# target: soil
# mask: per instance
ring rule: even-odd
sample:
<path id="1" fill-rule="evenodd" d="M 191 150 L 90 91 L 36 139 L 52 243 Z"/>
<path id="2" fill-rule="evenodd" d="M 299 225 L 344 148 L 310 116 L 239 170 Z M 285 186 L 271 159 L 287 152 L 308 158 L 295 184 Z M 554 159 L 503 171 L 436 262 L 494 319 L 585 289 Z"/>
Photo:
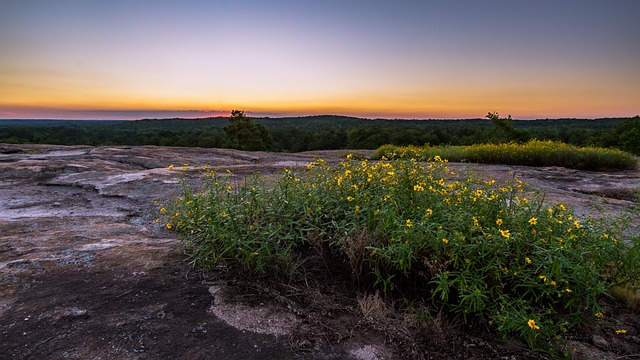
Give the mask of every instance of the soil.
<path id="1" fill-rule="evenodd" d="M 550 356 L 529 353 L 525 345 L 516 339 L 498 339 L 486 331 L 440 319 L 426 329 L 417 328 L 393 311 L 380 311 L 363 314 L 353 291 L 336 279 L 304 289 L 241 278 L 223 271 L 202 272 L 190 267 L 179 250 L 181 245 L 175 234 L 156 221 L 159 206 L 154 201 L 175 198 L 186 183 L 196 186 L 205 164 L 222 174 L 228 169 L 239 179 L 258 172 L 267 175 L 289 168 L 301 167 L 319 157 L 331 162 L 341 161 L 348 151 L 326 151 L 289 154 L 215 149 L 151 147 L 107 147 L 0 144 L 0 359 L 363 359 L 422 358 L 445 359 L 519 359 Z M 640 185 L 640 170 L 607 173 L 578 171 L 561 168 L 535 168 L 495 165 L 452 164 L 498 180 L 515 175 L 545 193 L 546 199 L 566 203 L 578 212 L 604 216 L 633 212 L 635 195 Z M 640 357 L 640 314 L 612 301 L 606 305 L 612 321 L 629 332 L 616 336 L 611 323 L 585 328 L 567 337 L 566 351 L 575 357 L 594 360 Z M 350 151 L 362 157 L 370 157 L 371 151 Z M 637 230 L 639 220 L 637 214 L 631 219 Z"/>

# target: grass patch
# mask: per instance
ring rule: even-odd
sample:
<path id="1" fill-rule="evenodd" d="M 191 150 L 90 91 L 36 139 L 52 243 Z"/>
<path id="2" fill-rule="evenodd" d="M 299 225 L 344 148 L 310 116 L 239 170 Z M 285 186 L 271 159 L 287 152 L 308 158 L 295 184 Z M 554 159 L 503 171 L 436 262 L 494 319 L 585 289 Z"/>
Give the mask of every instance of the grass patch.
<path id="1" fill-rule="evenodd" d="M 457 146 L 419 147 L 415 146 L 401 147 L 393 145 L 385 145 L 376 150 L 375 159 L 413 159 L 425 161 L 438 157 L 454 162 L 463 162 L 535 166 L 556 166 L 584 170 L 617 170 L 634 169 L 637 165 L 637 160 L 634 155 L 620 150 L 594 147 L 578 147 L 559 142 L 532 140 L 523 144 L 512 143 L 504 144 L 480 144 L 468 146 Z"/>
<path id="2" fill-rule="evenodd" d="M 378 292 L 374 294 L 366 294 L 358 297 L 357 302 L 359 311 L 364 318 L 383 319 L 387 317 L 392 311 L 384 300 Z"/>
<path id="3" fill-rule="evenodd" d="M 377 293 L 388 299 L 400 299 L 407 303 L 426 303 L 434 317 L 440 314 L 469 323 L 481 323 L 504 335 L 518 335 L 534 349 L 548 349 L 549 340 L 594 317 L 600 310 L 599 300 L 613 286 L 625 286 L 638 278 L 640 238 L 625 235 L 624 219 L 601 220 L 593 218 L 579 218 L 563 204 L 547 205 L 517 178 L 501 183 L 477 178 L 471 174 L 456 174 L 447 162 L 434 155 L 434 162 L 399 160 L 373 162 L 350 159 L 333 166 L 319 159 L 298 172 L 287 170 L 268 185 L 257 175 L 236 189 L 212 171 L 203 179 L 203 190 L 197 192 L 187 186 L 180 198 L 160 211 L 166 215 L 166 226 L 181 233 L 187 253 L 193 264 L 205 268 L 220 266 L 252 276 L 278 278 L 288 282 L 322 281 L 325 276 L 347 277 L 364 294 L 359 301 L 361 313 L 372 315 L 386 312 Z"/>
<path id="4" fill-rule="evenodd" d="M 633 287 L 631 284 L 627 284 L 627 286 L 615 286 L 610 289 L 610 295 L 619 300 L 624 302 L 628 307 L 636 311 L 640 310 L 640 289 L 637 285 Z"/>

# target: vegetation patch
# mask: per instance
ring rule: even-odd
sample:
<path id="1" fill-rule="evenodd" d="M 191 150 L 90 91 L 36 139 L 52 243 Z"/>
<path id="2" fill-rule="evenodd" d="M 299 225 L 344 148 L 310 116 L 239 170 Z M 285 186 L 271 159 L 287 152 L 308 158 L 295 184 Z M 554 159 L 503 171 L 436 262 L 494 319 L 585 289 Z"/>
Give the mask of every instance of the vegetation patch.
<path id="1" fill-rule="evenodd" d="M 634 169 L 637 165 L 637 160 L 634 155 L 617 149 L 593 147 L 579 147 L 559 142 L 549 141 L 531 140 L 525 143 L 481 144 L 466 146 L 403 146 L 385 145 L 379 148 L 376 153 L 376 158 L 397 159 L 414 159 L 424 161 L 428 161 L 438 156 L 453 162 L 464 162 L 535 166 L 556 166 L 584 170 L 617 170 Z"/>
<path id="2" fill-rule="evenodd" d="M 375 149 L 385 144 L 403 146 L 428 144 L 434 146 L 452 145 L 457 146 L 491 143 L 525 142 L 533 138 L 563 142 L 577 146 L 595 146 L 620 149 L 640 156 L 640 116 L 634 118 L 518 120 L 503 117 L 491 112 L 483 119 L 449 120 L 400 120 L 366 119 L 330 115 L 278 118 L 247 118 L 242 111 L 233 110 L 230 117 L 191 119 L 151 119 L 131 121 L 13 120 L 0 120 L 0 143 L 31 144 L 89 145 L 98 146 L 131 145 L 139 146 L 144 145 L 219 148 L 256 149 L 289 152 L 336 149 Z"/>
<path id="3" fill-rule="evenodd" d="M 287 169 L 274 181 L 257 176 L 240 184 L 233 181 L 233 174 L 208 172 L 199 191 L 186 187 L 178 199 L 159 210 L 165 215 L 166 227 L 180 232 L 188 255 L 194 265 L 204 268 L 220 267 L 250 276 L 275 278 L 302 284 L 325 281 L 326 276 L 348 278 L 360 293 L 359 304 L 363 313 L 372 316 L 388 311 L 377 294 L 387 300 L 398 299 L 405 304 L 426 304 L 431 315 L 418 318 L 431 319 L 442 316 L 488 327 L 505 336 L 519 335 L 531 348 L 547 351 L 552 343 L 574 327 L 605 316 L 599 302 L 611 289 L 633 289 L 640 274 L 640 237 L 626 233 L 625 219 L 580 218 L 562 204 L 545 205 L 542 198 L 515 177 L 504 183 L 477 178 L 471 174 L 458 174 L 441 155 L 433 155 L 430 162 L 411 160 L 386 160 L 375 162 L 351 158 L 334 165 L 318 159 L 299 172 Z"/>

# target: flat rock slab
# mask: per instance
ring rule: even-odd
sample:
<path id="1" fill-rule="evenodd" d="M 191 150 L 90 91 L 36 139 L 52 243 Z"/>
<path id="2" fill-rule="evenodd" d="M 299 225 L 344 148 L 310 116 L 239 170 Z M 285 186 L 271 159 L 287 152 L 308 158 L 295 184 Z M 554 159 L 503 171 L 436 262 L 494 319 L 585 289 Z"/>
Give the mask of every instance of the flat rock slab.
<path id="1" fill-rule="evenodd" d="M 195 276 L 188 276 L 189 266 L 177 251 L 179 243 L 175 235 L 154 220 L 159 215 L 154 200 L 176 197 L 185 182 L 195 182 L 203 172 L 199 167 L 206 165 L 219 170 L 230 169 L 242 176 L 257 171 L 272 172 L 287 166 L 306 164 L 315 159 L 315 154 L 279 155 L 272 158 L 270 154 L 186 148 L 139 147 L 133 148 L 0 145 L 0 313 L 0 359 L 208 359 L 212 358 L 237 359 L 355 358 L 346 347 L 319 347 L 310 352 L 293 352 L 286 336 L 269 334 L 233 327 L 210 311 L 215 299 Z"/>
<path id="2" fill-rule="evenodd" d="M 179 245 L 176 235 L 154 220 L 159 216 L 155 199 L 165 200 L 177 197 L 184 184 L 197 184 L 205 165 L 223 175 L 228 168 L 239 178 L 256 173 L 271 174 L 284 168 L 301 167 L 318 158 L 333 162 L 341 161 L 348 151 L 327 151 L 290 154 L 195 148 L 141 147 L 107 147 L 0 144 L 0 359 L 210 359 L 377 359 L 393 357 L 393 352 L 372 335 L 370 343 L 365 336 L 335 345 L 320 342 L 305 351 L 294 351 L 287 334 L 301 320 L 285 310 L 268 307 L 252 309 L 224 302 L 222 285 L 203 284 L 195 275 L 189 273 L 190 267 L 176 250 Z M 594 173 L 556 168 L 460 165 L 484 176 L 499 179 L 515 175 L 548 194 L 546 198 L 563 202 L 586 214 L 598 205 L 606 213 L 620 214 L 634 207 L 632 199 L 601 199 L 594 196 L 614 188 L 635 189 L 640 188 L 640 174 L 638 170 L 615 173 Z M 256 325 L 238 319 L 241 313 L 255 314 Z M 355 151 L 361 156 L 372 156 L 372 151 Z"/>

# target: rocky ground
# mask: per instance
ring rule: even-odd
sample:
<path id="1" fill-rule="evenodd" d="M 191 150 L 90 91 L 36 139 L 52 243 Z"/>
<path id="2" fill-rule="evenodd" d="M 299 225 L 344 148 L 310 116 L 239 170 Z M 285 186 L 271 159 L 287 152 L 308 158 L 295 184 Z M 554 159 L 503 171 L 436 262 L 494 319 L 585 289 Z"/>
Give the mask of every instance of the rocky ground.
<path id="1" fill-rule="evenodd" d="M 387 326 L 362 315 L 356 301 L 330 286 L 313 290 L 314 294 L 300 294 L 218 273 L 202 273 L 190 267 L 179 252 L 179 242 L 174 234 L 155 221 L 159 207 L 153 203 L 177 196 L 184 183 L 196 184 L 205 164 L 223 174 L 227 168 L 240 178 L 258 172 L 269 175 L 286 167 L 303 166 L 319 157 L 331 162 L 340 161 L 347 151 L 329 151 L 293 154 L 250 152 L 216 149 L 148 147 L 106 147 L 0 144 L 0 359 L 365 359 L 382 359 L 415 356 L 429 358 L 489 358 L 522 359 L 529 357 L 522 343 L 493 339 L 483 333 L 449 325 L 446 335 L 455 335 L 455 340 L 436 336 L 431 342 L 411 343 L 417 337 L 401 326 Z M 555 168 L 535 168 L 492 165 L 457 165 L 470 168 L 484 176 L 499 179 L 515 175 L 546 194 L 546 198 L 573 206 L 579 212 L 607 215 L 629 212 L 634 208 L 634 194 L 640 186 L 640 171 L 597 173 Z M 611 309 L 630 332 L 618 337 L 604 330 L 588 329 L 569 340 L 569 346 L 579 358 L 640 358 L 640 316 L 613 303 Z M 359 156 L 371 156 L 370 151 L 358 151 Z"/>

